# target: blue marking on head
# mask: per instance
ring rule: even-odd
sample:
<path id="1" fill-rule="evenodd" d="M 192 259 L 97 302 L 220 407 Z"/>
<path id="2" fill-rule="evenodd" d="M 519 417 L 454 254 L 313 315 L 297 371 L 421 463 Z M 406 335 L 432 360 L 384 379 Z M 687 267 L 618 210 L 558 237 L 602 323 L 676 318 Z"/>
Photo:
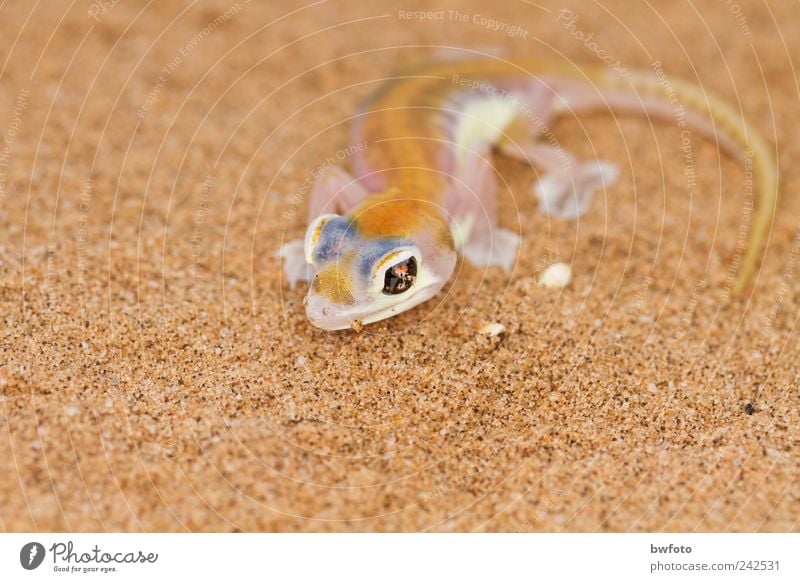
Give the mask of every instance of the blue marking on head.
<path id="1" fill-rule="evenodd" d="M 373 266 L 382 257 L 393 250 L 399 247 L 409 246 L 411 242 L 398 238 L 393 238 L 389 239 L 377 239 L 369 241 L 359 248 L 359 273 L 366 278 L 371 275 Z"/>
<path id="2" fill-rule="evenodd" d="M 354 237 L 356 233 L 354 225 L 347 217 L 337 216 L 329 220 L 324 224 L 314 251 L 313 256 L 315 262 L 325 262 L 339 256 L 345 247 L 348 240 Z"/>

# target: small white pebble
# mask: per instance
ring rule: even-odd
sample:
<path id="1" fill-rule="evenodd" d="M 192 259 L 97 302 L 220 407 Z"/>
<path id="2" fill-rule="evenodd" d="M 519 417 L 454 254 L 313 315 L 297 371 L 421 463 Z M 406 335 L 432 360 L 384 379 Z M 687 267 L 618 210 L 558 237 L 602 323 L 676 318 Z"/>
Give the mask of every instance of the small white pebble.
<path id="1" fill-rule="evenodd" d="M 294 365 L 295 368 L 303 367 L 307 361 L 305 357 L 301 355 L 296 358 Z"/>
<path id="2" fill-rule="evenodd" d="M 550 265 L 543 272 L 539 280 L 539 285 L 546 288 L 555 289 L 564 288 L 571 280 L 571 271 L 570 266 L 562 262 L 558 262 Z"/>
<path id="3" fill-rule="evenodd" d="M 491 337 L 495 337 L 499 335 L 504 333 L 506 329 L 504 325 L 498 322 L 494 322 L 485 325 L 481 328 L 480 333 Z"/>
<path id="4" fill-rule="evenodd" d="M 79 406 L 72 405 L 65 407 L 66 414 L 69 416 L 75 416 L 79 414 L 81 410 Z"/>
<path id="5" fill-rule="evenodd" d="M 647 387 L 648 391 L 649 391 L 652 393 L 656 393 L 657 391 L 657 387 L 655 383 L 649 383 Z"/>

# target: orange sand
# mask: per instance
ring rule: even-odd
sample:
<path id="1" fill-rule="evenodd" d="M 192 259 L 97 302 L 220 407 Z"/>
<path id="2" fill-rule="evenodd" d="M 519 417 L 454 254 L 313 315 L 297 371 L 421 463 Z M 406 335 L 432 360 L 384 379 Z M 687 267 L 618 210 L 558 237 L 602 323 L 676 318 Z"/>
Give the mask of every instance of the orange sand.
<path id="1" fill-rule="evenodd" d="M 790 55 L 800 54 L 800 11 L 794 2 L 737 1 L 740 12 L 717 0 L 633 5 L 625 0 L 568 3 L 580 20 L 565 28 L 558 2 L 459 3 L 457 18 L 446 2 L 389 3 L 199 2 L 40 3 L 13 0 L 0 7 L 0 133 L 0 313 L 3 323 L 0 362 L 0 530 L 365 530 L 548 531 L 575 530 L 797 530 L 800 511 L 797 306 L 800 293 L 797 111 L 799 85 Z M 496 161 L 505 178 L 502 223 L 525 234 L 514 276 L 462 266 L 447 292 L 417 309 L 357 333 L 324 333 L 306 323 L 301 291 L 284 287 L 275 253 L 282 241 L 302 236 L 307 189 L 315 168 L 347 156 L 348 121 L 360 99 L 401 64 L 425 55 L 425 45 L 500 47 L 598 63 L 597 47 L 629 68 L 648 69 L 658 59 L 668 74 L 701 83 L 741 109 L 780 151 L 784 195 L 753 296 L 732 302 L 724 293 L 746 201 L 744 161 L 721 157 L 712 142 L 693 140 L 696 180 L 691 188 L 675 124 L 602 116 L 563 120 L 554 130 L 565 149 L 618 162 L 623 175 L 577 224 L 546 220 L 529 191 L 536 174 L 517 161 Z M 537 289 L 533 277 L 555 259 L 573 263 L 573 281 L 563 292 Z M 479 337 L 478 329 L 496 320 L 508 329 L 500 338 Z M 437 21 L 399 15 L 400 10 L 446 10 Z M 509 25 L 495 30 L 482 16 Z M 597 48 L 578 37 L 593 32 Z"/>

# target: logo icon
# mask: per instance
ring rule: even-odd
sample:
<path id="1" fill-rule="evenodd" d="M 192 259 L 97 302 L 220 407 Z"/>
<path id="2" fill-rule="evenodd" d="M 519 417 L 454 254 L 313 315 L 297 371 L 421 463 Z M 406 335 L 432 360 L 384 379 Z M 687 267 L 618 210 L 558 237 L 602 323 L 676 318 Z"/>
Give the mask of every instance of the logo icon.
<path id="1" fill-rule="evenodd" d="M 29 542 L 23 546 L 20 552 L 20 562 L 23 568 L 27 570 L 33 570 L 40 566 L 45 557 L 45 549 L 43 545 L 37 542 Z"/>

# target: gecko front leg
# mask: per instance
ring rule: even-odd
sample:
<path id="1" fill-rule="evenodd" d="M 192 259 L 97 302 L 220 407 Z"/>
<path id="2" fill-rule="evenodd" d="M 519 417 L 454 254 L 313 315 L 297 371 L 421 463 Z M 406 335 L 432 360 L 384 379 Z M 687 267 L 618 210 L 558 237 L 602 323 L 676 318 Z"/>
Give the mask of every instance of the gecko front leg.
<path id="1" fill-rule="evenodd" d="M 453 178 L 446 201 L 453 237 L 457 247 L 471 264 L 478 267 L 493 266 L 501 266 L 507 273 L 511 270 L 517 255 L 520 238 L 517 234 L 499 226 L 497 217 L 496 180 L 494 169 L 489 160 L 489 148 L 487 144 L 476 144 L 461 152 L 462 160 Z"/>
<path id="2" fill-rule="evenodd" d="M 319 175 L 314 184 L 309 201 L 308 224 L 312 225 L 323 215 L 334 213 L 345 213 L 362 201 L 367 194 L 366 189 L 360 184 L 358 180 L 342 169 L 336 166 L 332 166 Z M 305 254 L 305 242 L 302 238 L 284 243 L 279 250 L 278 255 L 283 261 L 284 272 L 291 288 L 295 287 L 298 282 L 312 280 L 315 273 L 312 265 L 307 262 Z"/>

